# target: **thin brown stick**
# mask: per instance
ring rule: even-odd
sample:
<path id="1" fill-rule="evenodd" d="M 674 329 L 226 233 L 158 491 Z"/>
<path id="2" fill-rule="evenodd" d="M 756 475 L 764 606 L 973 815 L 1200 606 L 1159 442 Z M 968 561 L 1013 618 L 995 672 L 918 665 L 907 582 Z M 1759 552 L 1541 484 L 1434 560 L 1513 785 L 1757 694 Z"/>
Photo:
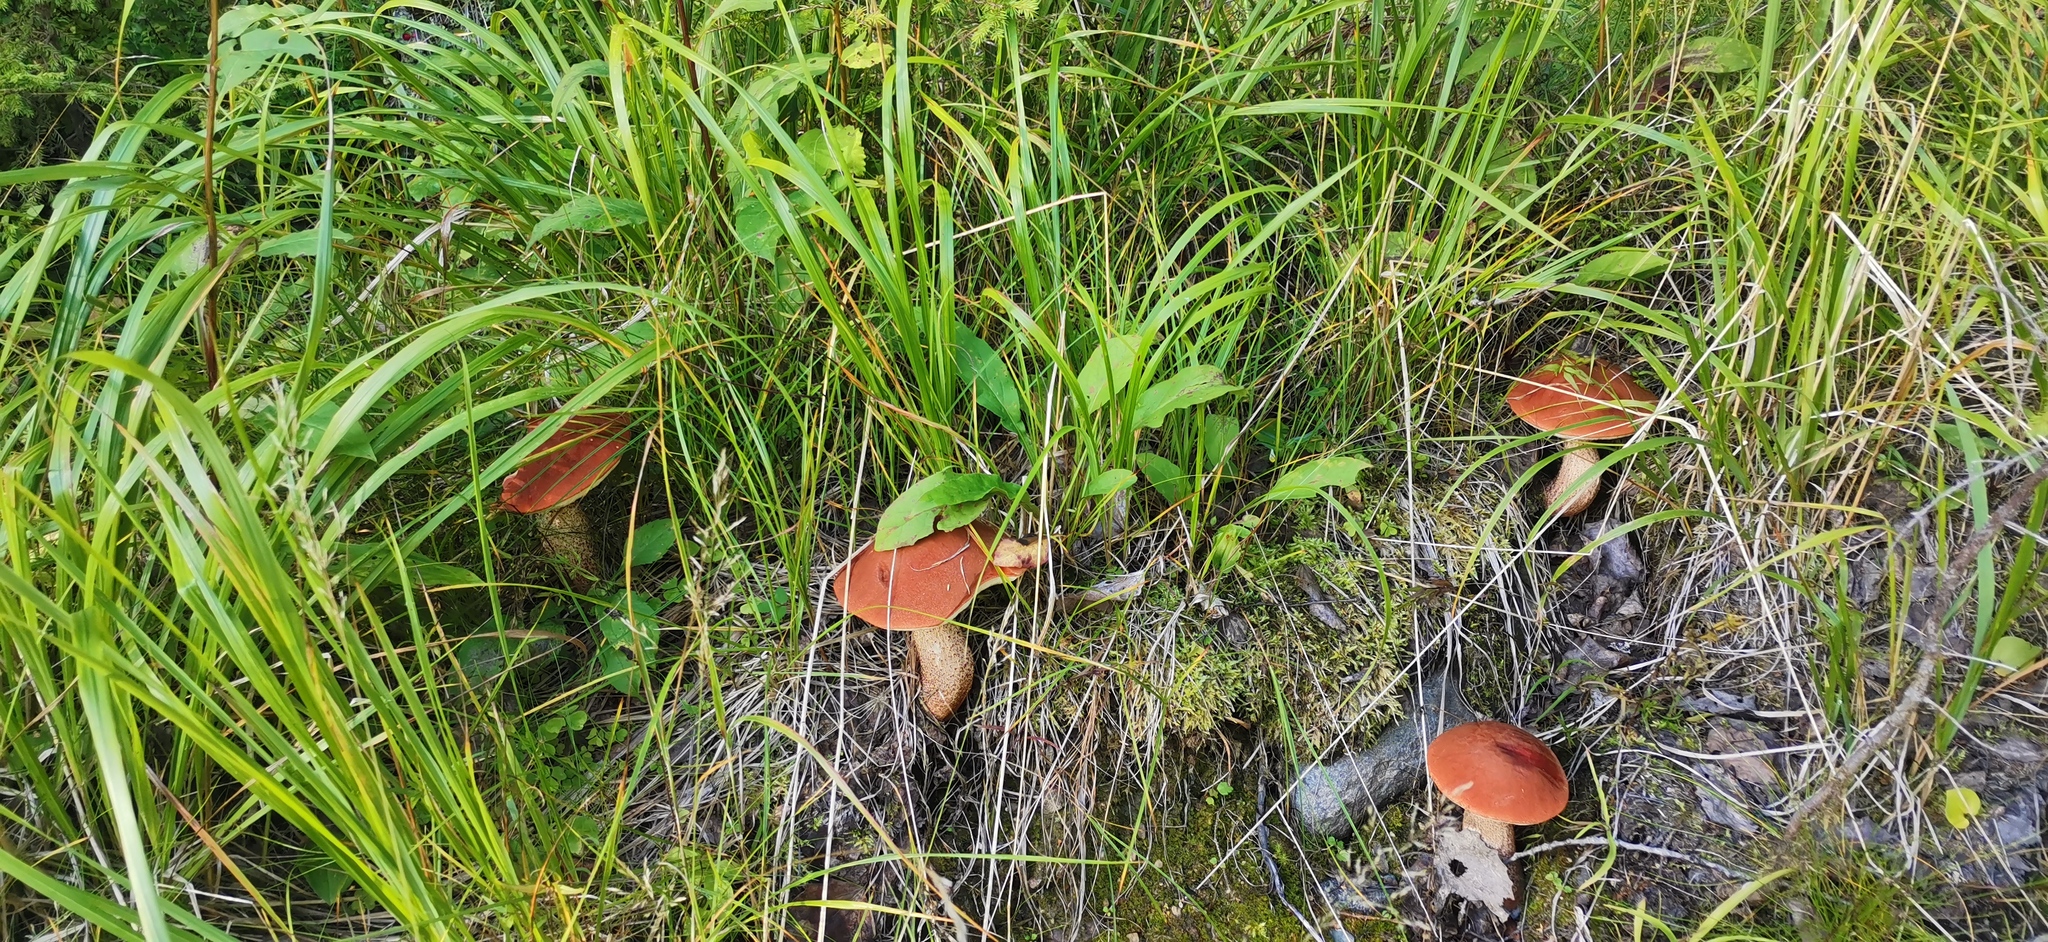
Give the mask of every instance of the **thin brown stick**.
<path id="1" fill-rule="evenodd" d="M 1905 729 L 1911 726 L 1926 698 L 1942 653 L 1942 624 L 1925 627 L 1922 652 L 1912 676 L 1892 711 L 1865 735 L 1838 770 L 1795 810 L 1788 827 L 1782 848 L 1790 848 L 1816 811 L 1837 801 L 1867 765 Z M 1955 587 L 1962 583 L 1963 570 L 2028 507 L 2038 489 L 2048 482 L 2048 466 L 2023 479 L 1977 527 L 1938 577 L 1930 610 L 1938 613 L 1944 624 L 1954 601 Z"/>
<path id="2" fill-rule="evenodd" d="M 1610 837 L 1591 836 L 1556 840 L 1520 850 L 1512 856 L 1515 861 L 1540 855 L 1553 850 L 1572 847 L 1613 847 L 1632 852 L 1646 854 L 1703 866 L 1714 870 L 1731 879 L 1752 880 L 1756 875 L 1735 870 L 1712 861 L 1665 847 L 1619 840 Z"/>
<path id="3" fill-rule="evenodd" d="M 692 25 L 689 8 L 689 0 L 674 0 L 673 8 L 680 40 L 683 46 L 693 48 L 694 31 Z M 702 100 L 702 90 L 699 85 L 696 70 L 696 63 L 686 58 L 683 64 L 683 71 L 692 95 Z M 707 154 L 709 149 L 708 131 L 702 122 L 696 122 L 696 135 L 699 154 Z"/>
<path id="4" fill-rule="evenodd" d="M 205 373 L 209 389 L 217 386 L 222 378 L 217 338 L 218 318 L 214 269 L 218 261 L 218 230 L 214 176 L 214 159 L 217 112 L 219 108 L 220 18 L 219 0 L 209 0 L 209 45 L 206 83 L 207 99 L 202 146 L 202 176 L 201 185 L 202 211 L 206 226 L 203 259 L 207 272 L 202 315 L 198 330 Z"/>

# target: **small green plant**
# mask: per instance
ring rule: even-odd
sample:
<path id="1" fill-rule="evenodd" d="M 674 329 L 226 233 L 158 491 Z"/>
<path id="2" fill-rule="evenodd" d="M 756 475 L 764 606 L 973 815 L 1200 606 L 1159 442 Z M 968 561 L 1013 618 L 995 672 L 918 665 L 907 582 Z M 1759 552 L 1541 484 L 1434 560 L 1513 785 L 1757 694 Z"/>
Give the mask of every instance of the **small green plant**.
<path id="1" fill-rule="evenodd" d="M 601 679 L 620 693 L 629 694 L 645 690 L 652 670 L 658 645 L 658 634 L 661 629 L 660 608 L 656 597 L 645 591 L 617 589 L 608 606 L 596 620 L 597 640 L 595 667 Z"/>

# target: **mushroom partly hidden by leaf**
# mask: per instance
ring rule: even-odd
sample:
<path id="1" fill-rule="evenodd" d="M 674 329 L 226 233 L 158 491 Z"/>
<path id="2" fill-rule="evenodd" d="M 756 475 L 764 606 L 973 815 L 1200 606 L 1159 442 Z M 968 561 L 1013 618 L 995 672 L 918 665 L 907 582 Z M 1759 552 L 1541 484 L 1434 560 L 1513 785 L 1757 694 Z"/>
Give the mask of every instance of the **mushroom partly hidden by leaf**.
<path id="1" fill-rule="evenodd" d="M 848 613 L 878 628 L 905 632 L 920 681 L 919 700 L 933 719 L 946 720 L 966 701 L 974 679 L 974 659 L 963 628 L 953 620 L 970 605 L 980 590 L 1018 577 L 1044 561 L 1048 547 L 1043 541 L 1026 543 L 1001 536 L 995 527 L 977 520 L 961 528 L 933 533 L 894 550 L 877 550 L 872 541 L 861 548 L 835 573 L 832 585 L 836 599 Z"/>
<path id="2" fill-rule="evenodd" d="M 1638 429 L 1637 418 L 1654 404 L 1656 397 L 1627 373 L 1600 358 L 1568 355 L 1549 360 L 1518 379 L 1506 397 L 1514 413 L 1539 431 L 1554 432 L 1568 442 L 1553 480 L 1544 495 L 1554 517 L 1573 516 L 1585 510 L 1599 493 L 1599 479 L 1589 474 L 1598 462 L 1597 454 L 1588 442 L 1630 438 Z"/>
<path id="3" fill-rule="evenodd" d="M 571 415 L 503 484 L 501 504 L 506 510 L 535 517 L 545 553 L 563 561 L 578 580 L 593 576 L 598 568 L 598 554 L 588 518 L 578 501 L 617 466 L 631 434 L 629 414 L 620 412 L 587 412 Z M 546 417 L 529 420 L 529 429 L 537 429 L 547 422 Z"/>
<path id="4" fill-rule="evenodd" d="M 1465 810 L 1464 829 L 1476 833 L 1505 859 L 1515 851 L 1514 827 L 1541 824 L 1562 812 L 1569 799 L 1568 780 L 1555 754 L 1542 740 L 1514 725 L 1498 721 L 1482 720 L 1461 724 L 1442 733 L 1427 748 L 1425 762 L 1430 781 L 1452 802 Z"/>

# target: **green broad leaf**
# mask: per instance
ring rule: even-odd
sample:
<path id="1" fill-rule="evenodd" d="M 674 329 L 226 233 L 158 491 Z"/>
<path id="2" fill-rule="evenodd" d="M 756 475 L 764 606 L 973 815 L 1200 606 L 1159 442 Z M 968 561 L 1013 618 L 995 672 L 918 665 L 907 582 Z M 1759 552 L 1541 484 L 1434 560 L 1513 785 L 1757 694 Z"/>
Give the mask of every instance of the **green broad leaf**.
<path id="1" fill-rule="evenodd" d="M 1731 37 L 1699 37 L 1687 41 L 1677 59 L 1678 68 L 1681 72 L 1697 74 L 1725 74 L 1746 72 L 1755 68 L 1758 63 L 1756 48 L 1742 39 Z"/>
<path id="2" fill-rule="evenodd" d="M 271 26 L 246 31 L 231 43 L 224 41 L 219 57 L 220 81 L 223 92 L 234 89 L 278 58 L 284 56 L 300 57 L 318 55 L 319 47 L 309 38 L 299 34 L 289 34 Z"/>
<path id="3" fill-rule="evenodd" d="M 615 331 L 615 336 L 635 349 L 643 348 L 655 341 L 657 335 L 654 323 L 644 320 L 629 324 Z"/>
<path id="4" fill-rule="evenodd" d="M 887 44 L 877 41 L 867 41 L 849 45 L 841 53 L 841 63 L 851 69 L 866 69 L 882 65 L 890 61 L 892 50 Z"/>
<path id="5" fill-rule="evenodd" d="M 506 650 L 509 646 L 494 636 L 486 637 L 471 637 L 458 642 L 454 647 L 454 654 L 457 667 L 470 683 L 479 685 L 489 683 L 504 673 L 507 661 Z"/>
<path id="6" fill-rule="evenodd" d="M 559 625 L 549 625 L 541 630 L 483 634 L 465 638 L 455 644 L 453 651 L 457 668 L 472 685 L 489 685 L 512 669 L 541 659 L 563 648 Z"/>
<path id="7" fill-rule="evenodd" d="M 836 60 L 828 53 L 818 53 L 766 65 L 747 86 L 746 94 L 767 115 L 776 115 L 782 100 L 810 79 L 831 68 Z M 729 105 L 721 124 L 730 132 L 741 138 L 744 147 L 758 121 L 755 107 L 743 98 Z M 748 146 L 750 156 L 759 156 L 758 147 Z"/>
<path id="8" fill-rule="evenodd" d="M 1241 421 L 1233 414 L 1210 413 L 1204 417 L 1202 436 L 1204 471 L 1214 470 L 1218 466 L 1225 451 L 1239 435 L 1242 429 Z"/>
<path id="9" fill-rule="evenodd" d="M 1553 32 L 1546 34 L 1539 44 L 1534 42 L 1535 36 L 1529 32 L 1516 32 L 1492 39 L 1474 49 L 1462 60 L 1455 80 L 1462 81 L 1474 77 L 1491 65 L 1496 57 L 1504 61 L 1521 58 L 1532 51 L 1530 47 L 1534 44 L 1536 52 L 1547 51 L 1564 45 L 1563 37 Z"/>
<path id="10" fill-rule="evenodd" d="M 776 5 L 775 0 L 721 0 L 706 20 L 707 24 L 734 13 L 750 12 L 762 12 L 774 9 Z"/>
<path id="11" fill-rule="evenodd" d="M 771 206 L 758 197 L 749 196 L 737 201 L 733 219 L 736 239 L 741 247 L 750 254 L 768 261 L 774 261 L 783 230 Z"/>
<path id="12" fill-rule="evenodd" d="M 597 627 L 606 641 L 613 646 L 627 646 L 632 644 L 634 640 L 633 628 L 624 619 L 609 616 L 599 620 Z"/>
<path id="13" fill-rule="evenodd" d="M 953 530 L 967 525 L 980 517 L 993 503 L 992 498 L 982 498 L 976 500 L 950 505 L 941 511 L 934 523 L 934 531 L 943 532 Z"/>
<path id="14" fill-rule="evenodd" d="M 205 250 L 206 236 L 203 227 L 195 227 L 193 231 L 185 237 L 176 241 L 166 254 L 171 261 L 172 269 L 177 275 L 185 276 L 200 272 L 205 266 Z M 228 240 L 223 235 L 221 242 L 224 249 Z M 222 251 L 220 255 L 225 256 L 228 252 Z"/>
<path id="15" fill-rule="evenodd" d="M 221 92 L 232 92 L 270 63 L 270 55 L 244 49 L 221 49 Z"/>
<path id="16" fill-rule="evenodd" d="M 278 10 L 265 3 L 252 3 L 229 7 L 221 12 L 218 22 L 220 34 L 223 40 L 239 37 L 257 23 L 277 14 Z"/>
<path id="17" fill-rule="evenodd" d="M 1574 280 L 1581 284 L 1620 282 L 1664 271 L 1671 265 L 1671 260 L 1654 251 L 1638 249 L 1616 249 L 1586 263 L 1579 271 Z"/>
<path id="18" fill-rule="evenodd" d="M 1079 390 L 1086 408 L 1090 415 L 1100 410 L 1112 396 L 1122 391 L 1130 379 L 1140 345 L 1140 337 L 1125 335 L 1113 335 L 1106 338 L 1091 355 L 1082 368 L 1078 376 Z"/>
<path id="19" fill-rule="evenodd" d="M 1358 458 L 1342 456 L 1326 456 L 1309 461 L 1286 472 L 1265 495 L 1259 498 L 1259 502 L 1289 500 L 1318 496 L 1325 487 L 1346 487 L 1355 482 L 1360 472 L 1371 466 L 1371 462 Z"/>
<path id="20" fill-rule="evenodd" d="M 980 508 L 975 509 L 973 516 L 961 518 L 966 506 L 984 502 L 998 493 L 1013 497 L 1018 488 L 994 475 L 978 473 L 939 472 L 917 482 L 903 492 L 882 512 L 874 538 L 874 547 L 879 550 L 899 549 L 931 534 L 943 513 L 955 528 L 979 515 Z"/>
<path id="21" fill-rule="evenodd" d="M 846 174 L 848 178 L 862 176 L 865 171 L 865 156 L 862 147 L 863 133 L 858 127 L 843 125 L 829 125 L 823 129 L 814 128 L 799 136 L 796 143 L 799 151 L 812 166 L 827 174 L 836 169 Z"/>
<path id="22" fill-rule="evenodd" d="M 1435 243 L 1432 239 L 1405 231 L 1390 231 L 1385 234 L 1383 241 L 1383 257 L 1388 260 L 1409 259 L 1421 259 L 1433 251 Z"/>
<path id="23" fill-rule="evenodd" d="M 1135 462 L 1149 484 L 1171 503 L 1178 503 L 1186 499 L 1191 493 L 1191 485 L 1185 472 L 1170 460 L 1149 452 L 1140 452 L 1135 457 Z"/>
<path id="24" fill-rule="evenodd" d="M 1962 787 L 1954 787 L 1946 790 L 1943 801 L 1944 816 L 1952 827 L 1959 830 L 1966 828 L 1972 819 L 1982 811 L 1982 799 L 1973 789 Z"/>
<path id="25" fill-rule="evenodd" d="M 308 861 L 300 876 L 321 900 L 331 906 L 338 902 L 354 882 L 352 877 L 329 858 L 319 857 Z"/>
<path id="26" fill-rule="evenodd" d="M 319 55 L 319 46 L 309 37 L 304 34 L 266 27 L 245 32 L 238 38 L 238 47 L 242 52 L 262 54 L 266 57 L 287 56 L 298 57 Z"/>
<path id="27" fill-rule="evenodd" d="M 298 445 L 301 450 L 311 451 L 325 435 L 340 410 L 340 403 L 331 400 L 314 407 L 301 418 L 298 436 Z M 377 457 L 371 436 L 357 420 L 348 425 L 333 453 L 372 460 Z"/>
<path id="28" fill-rule="evenodd" d="M 306 229 L 267 239 L 259 247 L 257 253 L 259 257 L 311 257 L 317 254 L 320 247 L 317 229 Z M 354 235 L 336 229 L 333 234 L 333 243 L 340 244 L 353 241 Z"/>
<path id="29" fill-rule="evenodd" d="M 637 685 L 637 669 L 635 663 L 628 655 L 616 648 L 606 647 L 598 650 L 598 666 L 601 674 L 612 687 L 621 694 L 630 694 Z"/>
<path id="30" fill-rule="evenodd" d="M 1539 161 L 1525 158 L 1521 150 L 1517 147 L 1512 149 L 1504 149 L 1490 161 L 1486 171 L 1487 178 L 1490 182 L 1489 189 L 1498 194 L 1533 191 L 1537 185 Z"/>
<path id="31" fill-rule="evenodd" d="M 1993 662 L 1993 670 L 2002 675 L 2009 675 L 2033 663 L 2043 652 L 2043 647 L 2013 635 L 2008 634 L 2002 637 L 1988 652 L 1987 659 Z"/>
<path id="32" fill-rule="evenodd" d="M 647 220 L 645 209 L 636 201 L 587 194 L 573 198 L 551 213 L 536 220 L 530 238 L 537 240 L 558 232 L 573 230 L 592 233 L 610 232 L 616 227 L 644 224 Z"/>
<path id="33" fill-rule="evenodd" d="M 651 565 L 659 561 L 675 549 L 678 541 L 677 524 L 673 519 L 662 519 L 644 524 L 633 529 L 628 540 L 628 558 L 633 566 L 642 567 Z"/>
<path id="34" fill-rule="evenodd" d="M 1019 488 L 994 475 L 982 473 L 943 472 L 932 477 L 944 477 L 943 481 L 930 492 L 930 497 L 942 505 L 950 505 L 984 499 L 994 495 L 1015 496 Z"/>
<path id="35" fill-rule="evenodd" d="M 967 383 L 979 405 L 996 415 L 1006 429 L 1016 434 L 1023 434 L 1022 397 L 1004 362 L 992 347 L 964 324 L 955 320 L 952 330 L 954 364 L 957 374 Z"/>
<path id="36" fill-rule="evenodd" d="M 256 74 L 269 62 L 269 56 L 263 53 L 236 49 L 222 49 L 219 56 L 219 76 L 223 92 L 231 91 Z"/>
<path id="37" fill-rule="evenodd" d="M 573 850 L 579 851 L 596 844 L 601 840 L 604 830 L 604 823 L 592 815 L 578 814 L 570 818 L 568 822 L 569 826 L 564 835 L 570 842 Z"/>
<path id="38" fill-rule="evenodd" d="M 661 607 L 653 596 L 643 591 L 635 590 L 629 591 L 623 589 L 610 601 L 613 609 L 630 611 L 638 616 L 643 621 L 652 620 L 658 616 Z"/>
<path id="39" fill-rule="evenodd" d="M 1104 497 L 1125 489 L 1136 481 L 1137 475 L 1131 470 L 1120 468 L 1113 468 L 1101 472 L 1092 477 L 1082 491 L 1082 497 Z"/>
<path id="40" fill-rule="evenodd" d="M 408 199 L 423 201 L 438 195 L 448 186 L 448 182 L 438 173 L 428 172 L 407 174 L 405 193 Z"/>
<path id="41" fill-rule="evenodd" d="M 1147 389 L 1140 395 L 1134 414 L 1136 425 L 1141 428 L 1158 428 L 1170 413 L 1242 390 L 1231 382 L 1219 367 L 1203 364 L 1185 368 L 1166 380 Z"/>

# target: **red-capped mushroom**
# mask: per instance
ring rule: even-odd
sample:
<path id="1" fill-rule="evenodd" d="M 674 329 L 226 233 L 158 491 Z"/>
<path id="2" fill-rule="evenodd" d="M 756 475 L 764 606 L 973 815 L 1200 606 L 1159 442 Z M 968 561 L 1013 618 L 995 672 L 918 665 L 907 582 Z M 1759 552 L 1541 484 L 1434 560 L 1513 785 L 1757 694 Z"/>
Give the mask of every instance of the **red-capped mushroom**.
<path id="1" fill-rule="evenodd" d="M 1627 438 L 1638 430 L 1637 419 L 1657 398 L 1628 374 L 1602 359 L 1569 355 L 1550 360 L 1517 380 L 1508 395 L 1508 403 L 1515 414 L 1540 431 L 1554 432 L 1568 441 L 1554 478 L 1544 495 L 1555 517 L 1577 515 L 1589 506 L 1599 491 L 1598 477 L 1583 481 L 1597 462 L 1597 454 L 1587 442 Z"/>
<path id="2" fill-rule="evenodd" d="M 965 702 L 973 683 L 974 661 L 965 633 L 952 619 L 966 609 L 983 588 L 1015 578 L 1044 561 L 1044 543 L 1025 543 L 1000 537 L 995 527 L 977 521 L 960 529 L 934 533 L 907 546 L 885 551 L 866 544 L 836 572 L 832 585 L 835 597 L 848 613 L 884 630 L 905 631 L 920 678 L 920 702 L 936 720 L 949 718 Z"/>
<path id="3" fill-rule="evenodd" d="M 597 571 L 598 554 L 587 516 L 578 502 L 618 464 L 630 435 L 630 416 L 624 412 L 579 413 L 567 419 L 503 484 L 500 504 L 511 512 L 534 515 L 546 554 L 566 562 L 573 580 L 584 582 Z M 538 428 L 546 419 L 531 419 L 529 428 Z"/>
<path id="4" fill-rule="evenodd" d="M 1512 856 L 1515 846 L 1513 827 L 1544 823 L 1562 812 L 1569 799 L 1568 781 L 1556 756 L 1542 740 L 1512 724 L 1484 720 L 1465 723 L 1441 733 L 1428 747 L 1425 762 L 1430 779 L 1449 801 L 1465 809 L 1464 828 L 1476 833 L 1504 858 Z"/>

